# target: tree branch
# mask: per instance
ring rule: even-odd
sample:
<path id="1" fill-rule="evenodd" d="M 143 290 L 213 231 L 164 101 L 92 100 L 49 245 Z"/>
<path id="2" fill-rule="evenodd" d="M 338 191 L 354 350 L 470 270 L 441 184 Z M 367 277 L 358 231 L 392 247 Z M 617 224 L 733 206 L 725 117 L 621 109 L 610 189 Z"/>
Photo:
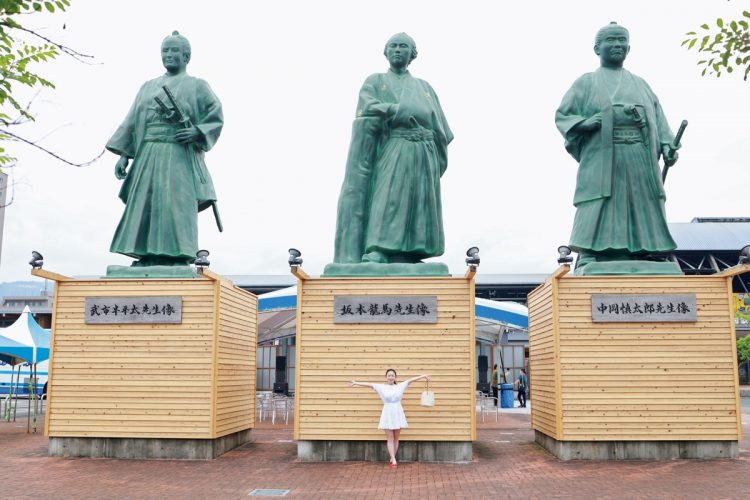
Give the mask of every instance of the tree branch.
<path id="1" fill-rule="evenodd" d="M 65 163 L 71 166 L 78 167 L 84 167 L 92 164 L 102 157 L 106 150 L 103 149 L 101 153 L 94 158 L 86 162 L 80 163 L 75 163 L 70 161 L 39 145 L 34 142 L 12 133 L 5 129 L 0 129 L 0 133 L 8 136 L 32 146 Z"/>
<path id="2" fill-rule="evenodd" d="M 13 29 L 18 29 L 37 37 L 56 47 L 62 52 L 84 64 L 95 64 L 86 60 L 87 59 L 94 59 L 94 56 L 81 53 L 73 49 L 59 43 L 51 39 L 41 35 L 35 31 L 21 26 L 14 26 Z M 100 64 L 102 63 L 95 63 Z"/>

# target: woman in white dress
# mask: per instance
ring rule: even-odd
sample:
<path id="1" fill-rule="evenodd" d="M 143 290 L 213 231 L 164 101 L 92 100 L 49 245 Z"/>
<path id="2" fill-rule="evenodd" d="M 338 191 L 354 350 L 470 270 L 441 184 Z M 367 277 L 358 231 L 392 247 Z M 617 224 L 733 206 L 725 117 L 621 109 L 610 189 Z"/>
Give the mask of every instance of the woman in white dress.
<path id="1" fill-rule="evenodd" d="M 350 387 L 371 387 L 378 393 L 384 404 L 378 428 L 386 432 L 387 447 L 390 458 L 390 467 L 397 467 L 396 455 L 398 450 L 400 429 L 408 427 L 401 401 L 403 395 L 410 383 L 421 379 L 430 380 L 430 375 L 422 375 L 408 379 L 400 383 L 395 382 L 397 375 L 395 369 L 389 368 L 386 372 L 386 384 L 380 384 L 356 381 L 352 380 L 349 384 Z"/>

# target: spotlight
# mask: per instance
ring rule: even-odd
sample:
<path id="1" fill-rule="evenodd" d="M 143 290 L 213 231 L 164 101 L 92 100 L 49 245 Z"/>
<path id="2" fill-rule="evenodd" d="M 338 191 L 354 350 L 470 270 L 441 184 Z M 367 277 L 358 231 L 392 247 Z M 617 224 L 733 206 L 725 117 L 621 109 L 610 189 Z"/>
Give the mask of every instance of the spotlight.
<path id="1" fill-rule="evenodd" d="M 480 262 L 479 251 L 478 247 L 470 247 L 466 253 L 467 257 L 465 261 L 468 266 L 478 266 Z"/>
<path id="2" fill-rule="evenodd" d="M 194 263 L 197 267 L 201 268 L 210 266 L 210 262 L 208 259 L 209 251 L 204 249 L 200 250 L 196 253 L 196 259 Z"/>
<path id="3" fill-rule="evenodd" d="M 36 251 L 32 251 L 32 258 L 29 262 L 30 265 L 35 269 L 41 269 L 43 266 L 43 258 L 42 254 Z"/>
<path id="4" fill-rule="evenodd" d="M 295 248 L 291 248 L 287 251 L 289 252 L 289 257 L 288 262 L 291 267 L 298 267 L 302 265 L 303 261 L 301 257 L 301 252 Z"/>
<path id="5" fill-rule="evenodd" d="M 557 262 L 562 265 L 570 265 L 573 261 L 573 257 L 570 256 L 572 251 L 570 247 L 564 245 L 559 247 L 558 248 L 559 257 Z"/>
<path id="6" fill-rule="evenodd" d="M 746 264 L 750 263 L 750 245 L 745 245 L 740 251 L 740 255 L 738 264 Z"/>

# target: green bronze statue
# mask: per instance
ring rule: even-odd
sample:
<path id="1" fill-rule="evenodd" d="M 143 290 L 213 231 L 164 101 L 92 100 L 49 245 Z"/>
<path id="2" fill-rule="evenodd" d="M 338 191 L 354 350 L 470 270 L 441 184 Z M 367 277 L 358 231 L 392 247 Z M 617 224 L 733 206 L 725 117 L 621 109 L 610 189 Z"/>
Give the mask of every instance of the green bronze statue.
<path id="1" fill-rule="evenodd" d="M 221 224 L 216 207 L 216 197 L 211 178 L 204 161 L 204 154 L 217 142 L 223 125 L 222 105 L 205 81 L 188 75 L 186 69 L 192 51 L 187 39 L 176 31 L 162 42 L 160 55 L 167 73 L 142 85 L 127 116 L 106 145 L 108 150 L 120 156 L 115 168 L 116 178 L 124 180 L 119 196 L 125 204 L 125 210 L 114 235 L 110 250 L 135 258 L 134 267 L 167 266 L 187 266 L 194 261 L 198 246 L 197 216 L 199 211 L 212 207 L 220 230 Z"/>
<path id="2" fill-rule="evenodd" d="M 391 274 L 397 268 L 396 274 L 447 274 L 447 268 L 441 264 L 436 267 L 421 263 L 422 259 L 442 255 L 444 248 L 440 179 L 447 167 L 447 146 L 453 138 L 435 92 L 427 82 L 413 77 L 407 68 L 418 54 L 414 40 L 404 32 L 390 37 L 383 52 L 390 65 L 388 72 L 374 74 L 367 78 L 360 91 L 344 179 L 338 205 L 334 263 L 326 268 L 325 274 Z"/>
<path id="3" fill-rule="evenodd" d="M 576 210 L 570 243 L 571 249 L 579 253 L 576 265 L 576 274 L 680 274 L 679 267 L 672 263 L 646 261 L 649 254 L 668 252 L 677 247 L 668 230 L 665 212 L 665 194 L 658 161 L 661 156 L 667 166 L 674 165 L 678 155 L 672 146 L 674 137 L 656 96 L 644 80 L 624 69 L 623 64 L 630 50 L 628 30 L 612 22 L 598 31 L 593 49 L 600 59 L 600 68 L 579 78 L 565 95 L 556 113 L 556 125 L 564 137 L 566 150 L 579 162 L 574 203 Z"/>

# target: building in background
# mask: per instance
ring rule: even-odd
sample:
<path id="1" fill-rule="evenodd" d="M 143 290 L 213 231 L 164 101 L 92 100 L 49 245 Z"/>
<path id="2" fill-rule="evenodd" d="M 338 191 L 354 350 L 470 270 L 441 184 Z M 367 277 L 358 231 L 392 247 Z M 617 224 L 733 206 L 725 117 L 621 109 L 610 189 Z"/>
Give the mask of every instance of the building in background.
<path id="1" fill-rule="evenodd" d="M 51 329 L 51 323 L 53 300 L 53 293 L 43 289 L 38 295 L 7 295 L 0 298 L 0 328 L 8 327 L 16 321 L 26 306 L 30 308 L 32 314 L 37 322 L 42 328 Z"/>

